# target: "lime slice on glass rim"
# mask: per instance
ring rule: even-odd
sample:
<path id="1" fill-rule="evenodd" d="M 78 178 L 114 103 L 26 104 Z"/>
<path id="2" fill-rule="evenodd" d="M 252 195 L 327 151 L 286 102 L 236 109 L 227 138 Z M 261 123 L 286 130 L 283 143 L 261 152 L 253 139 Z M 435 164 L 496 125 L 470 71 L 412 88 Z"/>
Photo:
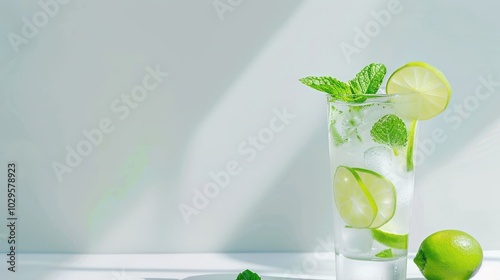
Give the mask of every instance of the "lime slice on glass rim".
<path id="1" fill-rule="evenodd" d="M 370 170 L 343 166 L 339 166 L 335 172 L 333 188 L 335 201 L 336 206 L 340 215 L 346 224 L 354 228 L 377 228 L 388 222 L 394 215 L 396 207 L 396 193 L 394 185 L 382 175 Z"/>
<path id="2" fill-rule="evenodd" d="M 407 94 L 411 101 L 406 105 L 398 106 L 401 115 L 410 119 L 421 120 L 425 120 L 430 119 L 444 111 L 448 105 L 451 95 L 451 86 L 442 72 L 430 64 L 423 62 L 410 62 L 396 70 L 388 79 L 385 91 L 389 94 Z"/>

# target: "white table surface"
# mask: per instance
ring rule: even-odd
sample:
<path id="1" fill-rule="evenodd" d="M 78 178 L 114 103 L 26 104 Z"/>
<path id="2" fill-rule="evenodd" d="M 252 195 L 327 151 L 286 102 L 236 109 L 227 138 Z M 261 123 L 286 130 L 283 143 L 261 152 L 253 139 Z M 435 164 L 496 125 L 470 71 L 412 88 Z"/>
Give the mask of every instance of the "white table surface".
<path id="1" fill-rule="evenodd" d="M 290 278 L 294 279 L 334 279 L 334 260 L 332 254 L 298 253 L 235 253 L 231 254 L 119 254 L 115 255 L 65 254 L 18 254 L 17 259 L 17 272 L 13 273 L 7 271 L 5 262 L 1 265 L 0 280 L 33 280 L 131 280 L 170 279 L 203 280 L 231 280 L 234 275 L 248 268 L 262 276 L 264 280 L 273 280 Z M 473 279 L 478 280 L 500 280 L 500 251 L 485 251 L 483 264 L 479 272 Z M 414 253 L 409 255 L 407 279 L 424 279 L 413 262 Z M 219 276 L 199 276 L 208 274 L 219 274 Z"/>

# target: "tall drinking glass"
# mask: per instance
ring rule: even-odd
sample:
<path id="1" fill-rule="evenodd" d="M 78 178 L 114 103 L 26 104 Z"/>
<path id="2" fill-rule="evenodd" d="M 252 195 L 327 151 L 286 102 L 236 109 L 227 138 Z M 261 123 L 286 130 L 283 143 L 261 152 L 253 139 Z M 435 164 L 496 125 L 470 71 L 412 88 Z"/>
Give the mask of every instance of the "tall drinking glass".
<path id="1" fill-rule="evenodd" d="M 338 280 L 351 279 L 360 280 L 391 279 L 406 279 L 407 248 L 408 240 L 410 211 L 414 182 L 414 160 L 416 121 L 405 115 L 406 109 L 412 106 L 412 98 L 404 94 L 372 94 L 358 97 L 356 101 L 343 101 L 328 99 L 329 137 L 329 145 L 334 197 L 334 236 L 336 259 L 336 276 Z"/>

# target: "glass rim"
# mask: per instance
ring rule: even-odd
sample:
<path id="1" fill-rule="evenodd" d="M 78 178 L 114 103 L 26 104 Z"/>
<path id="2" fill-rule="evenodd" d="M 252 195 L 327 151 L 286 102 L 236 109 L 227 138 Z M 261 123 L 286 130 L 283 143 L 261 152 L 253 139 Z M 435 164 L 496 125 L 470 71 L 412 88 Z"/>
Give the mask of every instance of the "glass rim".
<path id="1" fill-rule="evenodd" d="M 328 103 L 337 103 L 353 105 L 360 105 L 358 106 L 374 103 L 413 103 L 418 101 L 418 94 L 414 93 L 395 93 L 391 94 L 381 93 L 374 93 L 372 94 L 356 94 L 356 96 L 361 98 L 366 97 L 362 102 L 353 101 L 349 101 L 335 98 L 328 94 L 327 95 L 327 99 Z"/>

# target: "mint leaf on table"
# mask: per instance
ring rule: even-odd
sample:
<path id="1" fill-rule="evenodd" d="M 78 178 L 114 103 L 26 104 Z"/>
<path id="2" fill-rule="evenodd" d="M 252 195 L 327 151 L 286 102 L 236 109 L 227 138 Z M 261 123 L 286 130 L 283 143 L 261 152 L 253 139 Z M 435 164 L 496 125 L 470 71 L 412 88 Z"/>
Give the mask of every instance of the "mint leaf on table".
<path id="1" fill-rule="evenodd" d="M 405 146 L 408 140 L 408 135 L 405 124 L 400 118 L 393 114 L 389 114 L 380 118 L 372 127 L 370 134 L 373 140 L 377 143 L 386 145 L 392 148 L 396 156 L 399 155 L 396 148 Z"/>
<path id="2" fill-rule="evenodd" d="M 324 76 L 319 77 L 313 76 L 303 78 L 299 79 L 300 82 L 317 90 L 325 92 L 333 96 L 342 96 L 350 92 L 349 85 L 332 77 Z"/>
<path id="3" fill-rule="evenodd" d="M 374 94 L 378 91 L 387 71 L 385 65 L 378 63 L 372 63 L 362 69 L 356 76 L 356 77 L 348 82 L 353 95 L 360 94 Z"/>
<path id="4" fill-rule="evenodd" d="M 246 270 L 239 274 L 236 280 L 261 280 L 261 278 L 255 273 L 247 269 L 248 270 Z"/>

